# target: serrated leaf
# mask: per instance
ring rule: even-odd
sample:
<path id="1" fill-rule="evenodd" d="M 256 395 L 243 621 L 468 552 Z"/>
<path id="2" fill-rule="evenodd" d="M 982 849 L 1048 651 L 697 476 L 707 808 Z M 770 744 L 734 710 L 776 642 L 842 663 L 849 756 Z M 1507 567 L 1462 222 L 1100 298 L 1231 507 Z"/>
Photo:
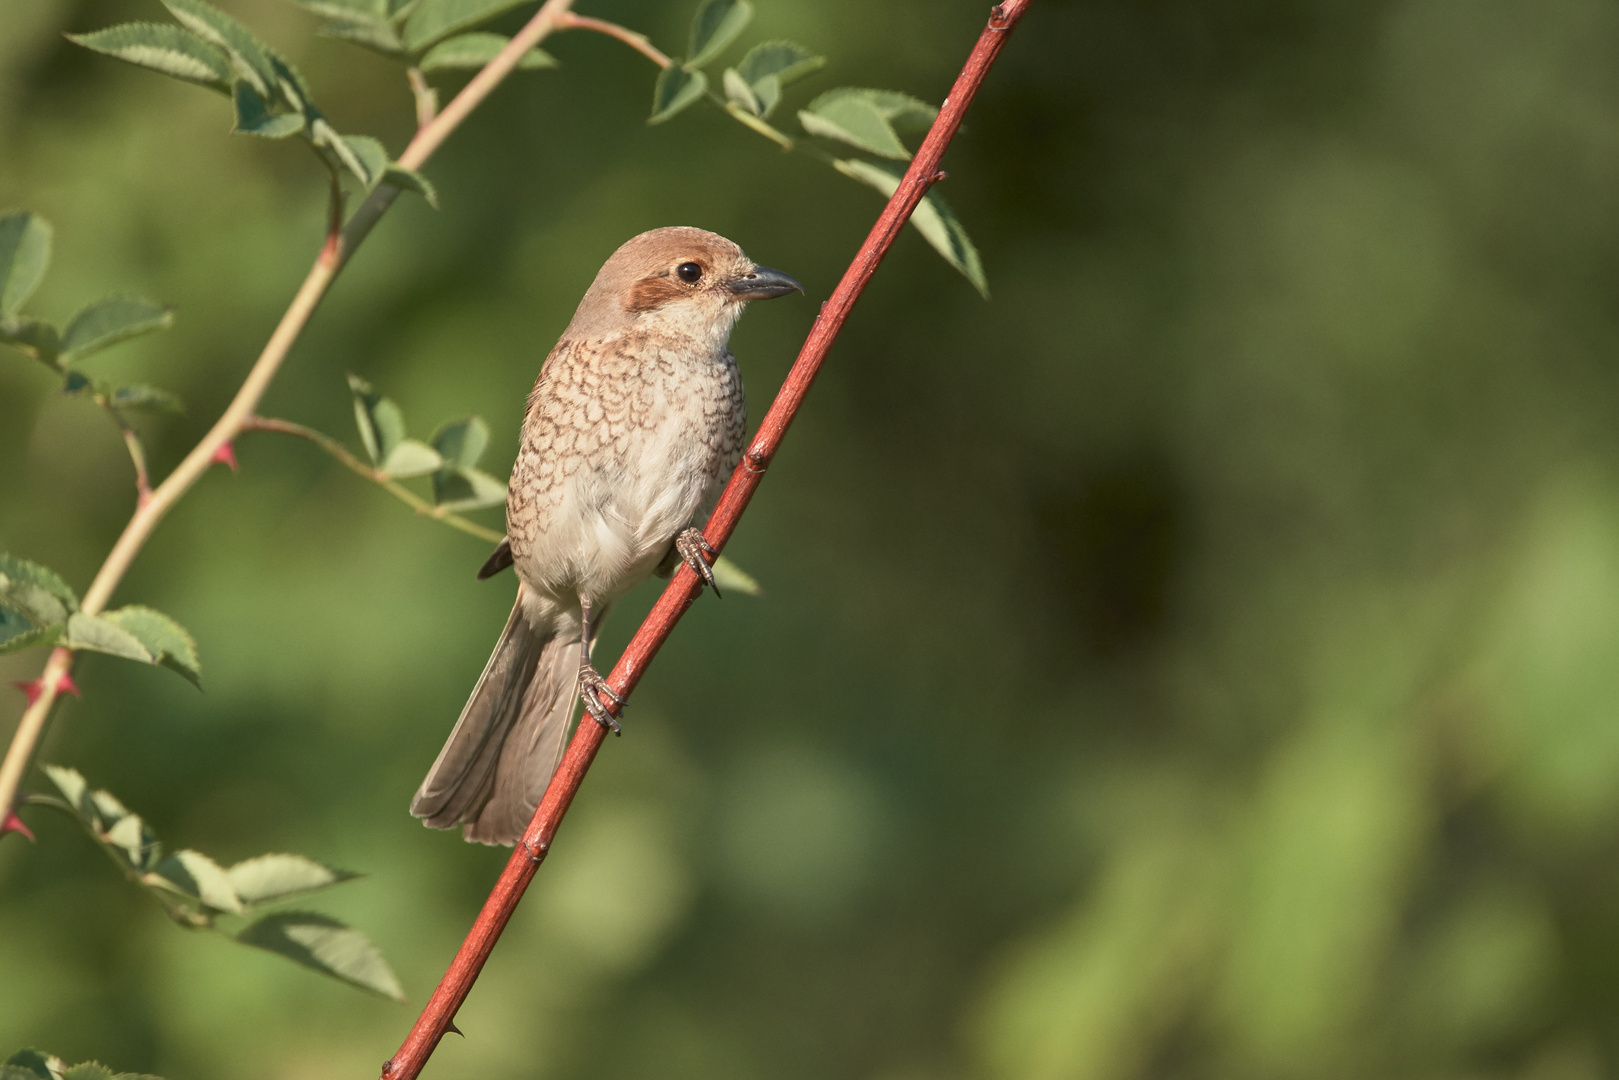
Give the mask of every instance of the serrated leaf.
<path id="1" fill-rule="evenodd" d="M 351 373 L 348 380 L 353 398 L 356 420 L 364 446 L 374 465 L 379 465 L 390 456 L 396 446 L 403 440 L 405 427 L 401 411 L 395 403 L 380 394 L 366 381 Z"/>
<path id="2" fill-rule="evenodd" d="M 21 651 L 35 646 L 55 644 L 66 628 L 61 624 L 49 625 L 36 628 L 28 628 L 26 623 L 21 623 L 21 629 L 16 629 L 19 624 L 9 613 L 0 608 L 0 655 Z"/>
<path id="3" fill-rule="evenodd" d="M 200 688 L 200 664 L 194 640 L 184 628 L 169 616 L 145 606 L 130 605 L 104 614 L 101 618 L 131 634 L 159 663 L 172 669 Z"/>
<path id="4" fill-rule="evenodd" d="M 979 254 L 965 231 L 948 206 L 939 196 L 930 191 L 918 205 L 911 217 L 911 222 L 931 245 L 987 299 L 989 294 L 986 279 Z M 902 174 L 897 168 L 856 160 L 839 160 L 832 163 L 841 172 L 872 187 L 890 197 L 898 187 Z"/>
<path id="5" fill-rule="evenodd" d="M 45 764 L 39 766 L 61 793 L 66 801 L 75 811 L 84 823 L 93 827 L 99 827 L 99 821 L 95 815 L 94 805 L 91 800 L 87 781 L 78 771 L 72 768 Z"/>
<path id="6" fill-rule="evenodd" d="M 142 299 L 122 297 L 111 297 L 90 304 L 73 317 L 60 337 L 60 351 L 70 362 L 130 338 L 168 327 L 173 323 L 172 309 Z"/>
<path id="7" fill-rule="evenodd" d="M 413 170 L 406 168 L 395 163 L 389 165 L 385 173 L 384 181 L 404 190 L 413 191 L 421 195 L 434 210 L 439 209 L 439 203 L 435 188 L 425 176 Z"/>
<path id="8" fill-rule="evenodd" d="M 193 850 L 183 850 L 174 853 L 157 865 L 144 880 L 155 887 L 164 888 L 196 900 L 213 910 L 243 915 L 245 909 L 225 871 L 207 856 Z"/>
<path id="9" fill-rule="evenodd" d="M 433 474 L 434 504 L 451 510 L 476 509 L 506 504 L 508 491 L 507 485 L 490 475 L 474 468 L 444 469 Z"/>
<path id="10" fill-rule="evenodd" d="M 419 53 L 440 40 L 493 18 L 529 0 L 420 0 L 404 23 L 404 38 L 407 49 L 413 54 Z"/>
<path id="11" fill-rule="evenodd" d="M 97 651 L 146 663 L 155 663 L 153 656 L 134 635 L 105 619 L 82 612 L 74 612 L 67 618 L 66 635 L 61 644 L 71 649 Z"/>
<path id="12" fill-rule="evenodd" d="M 759 103 L 760 109 L 760 116 L 766 118 L 771 115 L 781 100 L 781 84 L 778 78 L 772 74 L 761 78 L 749 86 Z"/>
<path id="13" fill-rule="evenodd" d="M 385 24 L 387 16 L 382 5 L 374 0 L 292 0 L 296 5 L 314 14 L 330 19 Z"/>
<path id="14" fill-rule="evenodd" d="M 249 906 L 277 901 L 322 889 L 358 878 L 358 874 L 332 868 L 297 854 L 268 854 L 237 863 L 226 872 L 232 886 L 243 904 Z"/>
<path id="15" fill-rule="evenodd" d="M 439 454 L 426 444 L 414 439 L 405 438 L 400 440 L 384 459 L 380 471 L 391 478 L 402 479 L 425 475 L 441 468 L 444 463 Z"/>
<path id="16" fill-rule="evenodd" d="M 117 1080 L 121 1074 L 114 1074 L 108 1067 L 96 1062 L 85 1062 L 67 1068 L 62 1075 L 62 1080 Z"/>
<path id="17" fill-rule="evenodd" d="M 272 113 L 260 92 L 246 81 L 238 80 L 233 85 L 233 102 L 235 110 L 235 125 L 232 132 L 274 139 L 286 138 L 301 132 L 306 125 L 306 116 L 301 112 Z"/>
<path id="18" fill-rule="evenodd" d="M 9 345 L 53 368 L 59 368 L 59 337 L 52 324 L 19 315 L 0 319 L 0 344 Z"/>
<path id="19" fill-rule="evenodd" d="M 737 65 L 737 70 L 744 80 L 757 91 L 757 83 L 768 77 L 775 77 L 778 89 L 817 70 L 825 64 L 825 59 L 790 41 L 772 40 L 755 45 Z"/>
<path id="20" fill-rule="evenodd" d="M 488 427 L 480 417 L 470 416 L 465 419 L 444 424 L 431 436 L 431 445 L 448 465 L 471 468 L 476 465 L 487 447 L 489 438 Z"/>
<path id="21" fill-rule="evenodd" d="M 162 860 L 162 846 L 154 831 L 137 815 L 130 813 L 113 800 L 121 814 L 103 813 L 103 822 L 109 822 L 105 832 L 96 837 L 105 845 L 125 864 L 126 869 L 137 872 L 149 871 Z M 99 796 L 111 797 L 105 792 L 96 792 L 99 810 L 102 801 Z"/>
<path id="22" fill-rule="evenodd" d="M 662 123 L 687 108 L 701 97 L 707 88 L 707 77 L 702 71 L 689 71 L 678 65 L 673 64 L 660 73 L 654 88 L 653 110 L 647 122 L 651 124 Z"/>
<path id="23" fill-rule="evenodd" d="M 749 0 L 705 0 L 694 17 L 691 25 L 688 52 L 690 59 L 684 63 L 688 70 L 696 69 L 718 57 L 740 34 L 752 18 L 753 10 Z"/>
<path id="24" fill-rule="evenodd" d="M 53 229 L 44 219 L 28 210 L 0 216 L 0 318 L 9 318 L 15 315 L 36 289 L 49 264 Z"/>
<path id="25" fill-rule="evenodd" d="M 754 115 L 760 117 L 764 115 L 762 103 L 746 80 L 733 68 L 726 68 L 723 74 L 723 87 L 728 101 Z"/>
<path id="26" fill-rule="evenodd" d="M 0 604 L 18 611 L 36 625 L 61 622 L 80 605 L 77 595 L 56 573 L 41 565 L 0 552 Z"/>
<path id="27" fill-rule="evenodd" d="M 61 1059 L 33 1049 L 26 1049 L 17 1052 L 6 1060 L 5 1065 L 14 1068 L 40 1080 L 61 1080 L 61 1074 L 65 1066 Z"/>
<path id="28" fill-rule="evenodd" d="M 382 178 L 390 162 L 389 155 L 381 142 L 373 137 L 360 135 L 361 136 L 340 136 L 342 141 L 352 153 L 359 166 L 355 171 L 356 175 L 367 188 L 374 187 Z"/>
<path id="29" fill-rule="evenodd" d="M 229 94 L 232 72 L 230 60 L 225 53 L 189 30 L 168 24 L 128 23 L 85 34 L 64 36 L 78 45 L 169 76 Z"/>
<path id="30" fill-rule="evenodd" d="M 395 30 L 387 22 L 356 22 L 340 20 L 325 24 L 316 31 L 318 36 L 347 41 L 380 54 L 391 59 L 407 59 L 403 41 Z"/>
<path id="31" fill-rule="evenodd" d="M 509 44 L 510 38 L 497 33 L 475 32 L 456 36 L 443 41 L 433 47 L 422 57 L 417 66 L 424 71 L 463 69 L 476 69 L 484 66 Z M 553 57 L 538 48 L 533 48 L 524 54 L 518 64 L 518 70 L 533 70 L 557 67 L 557 62 Z"/>
<path id="32" fill-rule="evenodd" d="M 262 99 L 278 96 L 279 80 L 269 47 L 257 39 L 247 27 L 221 10 L 202 0 L 162 0 L 163 4 L 183 26 L 211 44 L 224 50 L 228 56 L 237 81 L 247 81 Z"/>
<path id="33" fill-rule="evenodd" d="M 109 402 L 114 408 L 125 410 L 163 412 L 174 414 L 183 414 L 185 410 L 182 401 L 175 395 L 162 389 L 143 384 L 132 384 L 114 388 L 107 396 Z"/>
<path id="34" fill-rule="evenodd" d="M 931 121 L 937 110 L 914 98 L 897 92 L 855 88 L 839 88 L 820 95 L 798 114 L 802 127 L 811 134 L 844 142 L 878 155 L 897 160 L 908 160 L 912 155 L 896 133 L 896 126 L 908 128 Z"/>
<path id="35" fill-rule="evenodd" d="M 257 920 L 235 935 L 237 940 L 245 944 L 277 953 L 307 967 L 373 993 L 402 1002 L 406 1000 L 399 982 L 380 952 L 362 933 L 328 916 L 310 912 L 278 912 Z"/>
<path id="36" fill-rule="evenodd" d="M 745 571 L 734 562 L 722 555 L 715 560 L 711 567 L 720 590 L 725 593 L 741 593 L 757 598 L 762 597 L 764 591 L 759 581 Z"/>

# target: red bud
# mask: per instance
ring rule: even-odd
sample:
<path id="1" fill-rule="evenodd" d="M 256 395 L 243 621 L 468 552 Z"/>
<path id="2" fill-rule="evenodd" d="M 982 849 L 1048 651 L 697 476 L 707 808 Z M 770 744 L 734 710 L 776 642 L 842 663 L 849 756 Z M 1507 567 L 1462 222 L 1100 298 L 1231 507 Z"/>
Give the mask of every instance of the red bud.
<path id="1" fill-rule="evenodd" d="M 211 462 L 226 465 L 234 472 L 238 470 L 238 466 L 231 441 L 226 441 L 217 448 L 211 458 Z"/>

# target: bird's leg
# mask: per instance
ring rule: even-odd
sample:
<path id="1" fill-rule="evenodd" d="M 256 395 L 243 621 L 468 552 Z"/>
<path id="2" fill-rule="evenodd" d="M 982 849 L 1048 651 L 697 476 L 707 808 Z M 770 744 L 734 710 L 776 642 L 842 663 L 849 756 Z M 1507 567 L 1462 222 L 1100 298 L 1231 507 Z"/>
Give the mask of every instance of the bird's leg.
<path id="1" fill-rule="evenodd" d="M 617 735 L 621 734 L 621 725 L 602 703 L 600 695 L 604 694 L 622 709 L 625 703 L 624 698 L 614 691 L 603 677 L 590 663 L 590 653 L 593 637 L 593 629 L 591 623 L 592 605 L 581 598 L 581 658 L 578 678 L 580 695 L 586 710 L 594 720 Z"/>
<path id="2" fill-rule="evenodd" d="M 718 599 L 721 595 L 712 569 L 710 557 L 718 557 L 716 553 L 698 528 L 689 526 L 678 535 L 673 544 L 682 559 L 715 594 Z"/>

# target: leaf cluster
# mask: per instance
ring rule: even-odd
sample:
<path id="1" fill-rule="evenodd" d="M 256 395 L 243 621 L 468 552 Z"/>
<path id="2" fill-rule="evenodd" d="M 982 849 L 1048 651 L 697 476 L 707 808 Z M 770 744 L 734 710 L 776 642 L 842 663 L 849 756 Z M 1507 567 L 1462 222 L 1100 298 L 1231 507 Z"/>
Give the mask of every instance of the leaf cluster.
<path id="1" fill-rule="evenodd" d="M 116 1073 L 107 1067 L 95 1062 L 86 1062 L 71 1066 L 66 1065 L 60 1058 L 34 1049 L 25 1049 L 17 1052 L 0 1064 L 0 1080 L 162 1080 L 149 1074 Z"/>
<path id="2" fill-rule="evenodd" d="M 368 135 L 340 135 L 315 103 L 307 83 L 293 65 L 234 18 L 203 0 L 163 0 L 164 5 L 179 24 L 128 23 L 81 35 L 67 35 L 75 43 L 135 65 L 219 92 L 232 100 L 235 133 L 273 139 L 301 136 L 328 168 L 334 179 L 349 174 L 368 192 L 381 182 L 419 192 L 436 206 L 436 194 L 427 179 L 393 161 L 380 141 Z"/>
<path id="3" fill-rule="evenodd" d="M 505 505 L 508 485 L 476 467 L 489 442 L 487 423 L 475 415 L 442 424 L 426 443 L 407 437 L 403 413 L 395 402 L 377 392 L 368 381 L 350 373 L 348 380 L 361 441 L 379 479 L 392 480 L 430 476 L 434 505 L 449 510 L 469 510 Z"/>
<path id="4" fill-rule="evenodd" d="M 60 645 L 71 649 L 96 651 L 170 668 L 200 687 L 200 664 L 194 640 L 180 624 L 162 613 L 143 605 L 130 605 L 96 615 L 80 610 L 78 595 L 54 572 L 44 566 L 0 552 L 0 655 L 39 645 Z"/>
<path id="5" fill-rule="evenodd" d="M 285 909 L 262 913 L 266 907 L 343 883 L 359 876 L 295 854 L 266 854 L 225 867 L 201 852 L 185 849 L 168 853 L 153 829 L 106 790 L 91 790 L 85 778 L 73 768 L 42 766 L 59 795 L 30 795 L 27 803 L 54 808 L 75 820 L 129 879 L 155 899 L 174 922 L 185 928 L 218 930 L 238 943 L 270 951 L 321 973 L 394 1000 L 404 1001 L 403 991 L 385 959 L 363 933 L 321 913 Z M 229 931 L 220 922 L 228 916 L 252 920 Z"/>

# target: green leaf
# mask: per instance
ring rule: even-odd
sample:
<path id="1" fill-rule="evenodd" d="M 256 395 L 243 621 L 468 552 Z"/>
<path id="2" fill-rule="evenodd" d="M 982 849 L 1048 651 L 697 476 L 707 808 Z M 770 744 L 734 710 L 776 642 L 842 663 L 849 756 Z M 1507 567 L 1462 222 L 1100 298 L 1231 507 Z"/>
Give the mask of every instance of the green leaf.
<path id="1" fill-rule="evenodd" d="M 940 197 L 930 191 L 912 214 L 911 222 L 923 236 L 945 259 L 968 279 L 986 300 L 989 295 L 986 277 L 976 248 L 953 213 Z M 897 167 L 880 165 L 858 160 L 839 160 L 832 163 L 839 171 L 874 188 L 890 198 L 897 188 L 903 173 Z"/>
<path id="2" fill-rule="evenodd" d="M 435 504 L 453 510 L 476 509 L 505 504 L 508 492 L 507 485 L 490 475 L 474 468 L 462 467 L 442 470 L 433 474 L 433 491 Z"/>
<path id="3" fill-rule="evenodd" d="M 387 155 L 380 142 L 367 136 L 355 136 L 353 142 L 341 135 L 322 117 L 317 115 L 309 119 L 309 140 L 320 152 L 330 168 L 337 172 L 345 170 L 354 175 L 368 191 L 374 184 L 378 177 L 359 154 L 364 153 L 370 156 L 375 164 L 377 157 L 385 164 Z"/>
<path id="4" fill-rule="evenodd" d="M 408 57 L 401 37 L 387 22 L 361 22 L 335 21 L 319 28 L 316 32 L 319 36 L 350 42 L 392 59 L 402 60 Z"/>
<path id="5" fill-rule="evenodd" d="M 435 450 L 418 440 L 406 438 L 399 441 L 383 461 L 381 471 L 390 478 L 401 479 L 425 475 L 443 467 L 443 461 Z"/>
<path id="6" fill-rule="evenodd" d="M 63 622 L 70 612 L 78 610 L 79 601 L 72 589 L 54 572 L 38 564 L 0 552 L 0 605 L 21 614 L 37 627 Z"/>
<path id="7" fill-rule="evenodd" d="M 109 823 L 105 832 L 96 834 L 98 841 L 105 845 L 128 870 L 139 872 L 150 870 L 162 860 L 162 845 L 155 833 L 139 816 L 128 812 L 107 792 L 95 792 L 98 805 L 104 803 L 117 808 L 117 813 L 108 815 Z"/>
<path id="8" fill-rule="evenodd" d="M 411 12 L 404 26 L 404 38 L 407 49 L 413 54 L 417 54 L 439 41 L 461 31 L 491 19 L 530 0 L 421 0 Z"/>
<path id="9" fill-rule="evenodd" d="M 66 801 L 75 811 L 83 822 L 93 828 L 99 828 L 99 820 L 95 815 L 94 803 L 90 798 L 87 781 L 78 771 L 68 767 L 49 765 L 41 765 L 41 769 L 58 789 Z"/>
<path id="10" fill-rule="evenodd" d="M 280 77 L 272 58 L 274 53 L 240 22 L 203 0 L 162 0 L 163 4 L 183 26 L 228 54 L 237 81 L 246 81 L 261 98 L 278 98 Z"/>
<path id="11" fill-rule="evenodd" d="M 243 904 L 250 906 L 272 902 L 330 887 L 357 878 L 358 874 L 331 868 L 313 860 L 295 854 L 267 854 L 235 864 L 226 873 L 233 888 Z"/>
<path id="12" fill-rule="evenodd" d="M 435 188 L 422 174 L 394 163 L 389 165 L 383 180 L 403 190 L 414 191 L 422 196 L 432 208 L 439 209 L 439 203 Z"/>
<path id="13" fill-rule="evenodd" d="M 117 1075 L 123 1074 L 114 1074 L 108 1067 L 96 1062 L 85 1062 L 67 1068 L 62 1075 L 62 1080 L 117 1080 Z"/>
<path id="14" fill-rule="evenodd" d="M 661 72 L 655 85 L 652 115 L 648 119 L 648 124 L 656 124 L 666 121 L 698 100 L 707 88 L 707 77 L 702 71 L 689 71 L 680 66 L 673 64 Z"/>
<path id="15" fill-rule="evenodd" d="M 231 64 L 226 54 L 190 30 L 168 24 L 129 23 L 82 35 L 66 34 L 67 39 L 81 46 L 178 79 L 207 87 L 229 95 L 232 78 Z"/>
<path id="16" fill-rule="evenodd" d="M 157 662 L 175 671 L 200 688 L 200 664 L 195 643 L 190 634 L 172 618 L 151 608 L 138 605 L 130 605 L 104 614 L 101 619 L 127 632 L 135 638 Z"/>
<path id="17" fill-rule="evenodd" d="M 154 657 L 134 635 L 104 618 L 75 611 L 68 617 L 66 638 L 61 643 L 71 649 L 96 651 L 148 663 L 155 663 Z"/>
<path id="18" fill-rule="evenodd" d="M 825 63 L 825 59 L 790 41 L 772 40 L 753 46 L 737 66 L 738 73 L 758 93 L 757 84 L 768 77 L 775 77 L 778 89 L 821 68 Z"/>
<path id="19" fill-rule="evenodd" d="M 0 344 L 7 344 L 53 368 L 59 368 L 59 340 L 57 332 L 51 324 L 21 316 L 15 316 L 8 318 L 0 318 Z"/>
<path id="20" fill-rule="evenodd" d="M 726 593 L 737 592 L 757 598 L 762 597 L 764 592 L 761 583 L 728 558 L 722 555 L 715 560 L 711 568 L 722 592 Z"/>
<path id="21" fill-rule="evenodd" d="M 133 337 L 168 327 L 173 323 L 172 309 L 138 298 L 112 297 L 90 304 L 74 316 L 61 336 L 60 349 L 69 362 Z"/>
<path id="22" fill-rule="evenodd" d="M 160 862 L 142 881 L 152 887 L 164 889 L 195 900 L 213 910 L 235 914 L 243 914 L 245 909 L 226 872 L 207 856 L 195 851 L 181 850 Z"/>
<path id="23" fill-rule="evenodd" d="M 478 416 L 470 416 L 465 419 L 444 424 L 431 436 L 431 444 L 448 465 L 466 467 L 475 466 L 487 447 L 489 438 L 488 426 Z"/>
<path id="24" fill-rule="evenodd" d="M 405 1000 L 401 985 L 380 952 L 363 934 L 328 916 L 309 912 L 279 912 L 264 917 L 249 925 L 235 936 L 242 943 L 277 953 L 303 965 L 371 992 L 401 1002 Z"/>
<path id="25" fill-rule="evenodd" d="M 107 396 L 108 401 L 114 408 L 122 410 L 161 412 L 176 414 L 184 414 L 183 402 L 175 395 L 162 389 L 143 384 L 133 384 L 114 388 Z"/>
<path id="26" fill-rule="evenodd" d="M 762 117 L 764 112 L 762 103 L 747 81 L 733 68 L 726 68 L 723 74 L 723 85 L 727 99 L 732 103 L 755 116 Z"/>
<path id="27" fill-rule="evenodd" d="M 445 40 L 431 48 L 416 65 L 423 71 L 482 68 L 511 41 L 507 36 L 493 33 L 477 32 L 464 34 Z M 518 70 L 532 70 L 557 67 L 556 60 L 542 50 L 534 48 L 525 53 L 518 65 Z"/>
<path id="28" fill-rule="evenodd" d="M 689 71 L 701 67 L 719 56 L 740 34 L 752 18 L 753 8 L 749 0 L 706 0 L 695 15 L 691 26 L 688 53 L 690 57 L 684 65 Z"/>
<path id="29" fill-rule="evenodd" d="M 15 315 L 36 289 L 49 263 L 51 250 L 52 228 L 44 219 L 29 211 L 20 211 L 0 217 L 0 318 L 9 318 Z"/>
<path id="30" fill-rule="evenodd" d="M 0 1080 L 162 1080 L 149 1074 L 115 1073 L 97 1062 L 87 1062 L 68 1067 L 60 1058 L 30 1049 L 17 1052 L 0 1067 Z"/>
<path id="31" fill-rule="evenodd" d="M 41 1080 L 60 1080 L 61 1074 L 65 1066 L 61 1059 L 33 1049 L 24 1049 L 10 1056 L 4 1064 Z"/>
<path id="32" fill-rule="evenodd" d="M 371 136 L 339 136 L 342 142 L 352 154 L 358 168 L 351 164 L 351 169 L 368 189 L 375 186 L 385 175 L 390 159 L 386 149 L 380 141 Z"/>
<path id="33" fill-rule="evenodd" d="M 4 609 L 0 609 L 0 655 L 21 651 L 35 646 L 54 644 L 66 628 L 61 624 L 33 628 Z"/>
<path id="34" fill-rule="evenodd" d="M 341 20 L 351 20 L 357 22 L 370 22 L 380 25 L 386 25 L 387 16 L 382 5 L 374 0 L 293 0 L 299 7 L 328 19 Z"/>
<path id="35" fill-rule="evenodd" d="M 347 377 L 353 398 L 356 420 L 363 444 L 374 465 L 380 465 L 403 439 L 405 427 L 401 411 L 395 403 L 375 391 L 371 384 L 351 373 Z"/>
<path id="36" fill-rule="evenodd" d="M 246 81 L 238 80 L 233 87 L 233 97 L 236 121 L 232 132 L 274 139 L 285 138 L 299 133 L 305 128 L 306 118 L 302 112 L 272 113 L 261 94 Z"/>
<path id="37" fill-rule="evenodd" d="M 793 142 L 789 137 L 756 115 L 733 102 L 727 102 L 725 107 L 728 114 L 741 123 L 788 149 L 792 148 Z"/>
<path id="38" fill-rule="evenodd" d="M 937 110 L 914 98 L 897 92 L 856 88 L 839 88 L 820 95 L 798 114 L 804 129 L 811 134 L 844 142 L 878 155 L 897 160 L 908 160 L 912 155 L 899 138 L 895 127 L 911 128 L 931 121 Z"/>

